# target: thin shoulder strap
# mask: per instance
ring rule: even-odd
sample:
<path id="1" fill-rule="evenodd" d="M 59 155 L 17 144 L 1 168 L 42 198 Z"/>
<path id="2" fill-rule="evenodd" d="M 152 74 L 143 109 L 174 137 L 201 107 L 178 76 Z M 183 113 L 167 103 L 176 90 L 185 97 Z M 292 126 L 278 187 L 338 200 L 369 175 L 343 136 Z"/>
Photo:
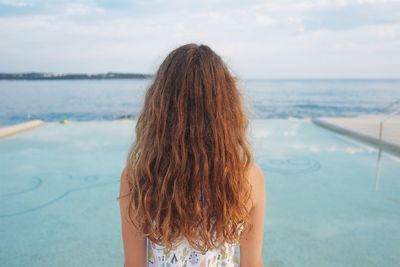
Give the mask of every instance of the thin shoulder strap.
<path id="1" fill-rule="evenodd" d="M 149 252 L 148 251 L 148 244 L 149 242 L 147 237 L 146 240 L 146 262 L 145 266 L 148 267 L 149 263 L 148 265 L 149 261 L 148 256 Z"/>

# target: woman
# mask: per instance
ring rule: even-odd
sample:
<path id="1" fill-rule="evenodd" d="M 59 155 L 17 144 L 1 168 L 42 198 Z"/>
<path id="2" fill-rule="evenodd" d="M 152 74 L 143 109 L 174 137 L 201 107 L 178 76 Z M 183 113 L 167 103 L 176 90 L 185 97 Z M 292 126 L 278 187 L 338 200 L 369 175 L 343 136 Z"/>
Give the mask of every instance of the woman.
<path id="1" fill-rule="evenodd" d="M 121 175 L 120 192 L 120 204 L 125 267 L 152 266 L 236 266 L 247 267 L 262 266 L 262 240 L 266 197 L 263 171 L 253 161 L 253 157 L 246 136 L 248 121 L 243 109 L 242 98 L 233 77 L 220 57 L 206 45 L 187 44 L 176 49 L 169 54 L 159 68 L 146 94 L 143 110 L 138 118 L 136 126 L 136 139 L 128 153 L 126 165 Z M 240 264 L 235 251 L 236 243 L 240 245 Z"/>

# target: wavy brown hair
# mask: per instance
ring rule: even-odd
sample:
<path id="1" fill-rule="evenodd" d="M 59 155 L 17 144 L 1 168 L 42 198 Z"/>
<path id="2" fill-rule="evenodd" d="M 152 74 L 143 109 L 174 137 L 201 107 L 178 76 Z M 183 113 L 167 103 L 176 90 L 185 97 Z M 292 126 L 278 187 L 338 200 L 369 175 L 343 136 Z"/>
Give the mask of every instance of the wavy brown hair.
<path id="1" fill-rule="evenodd" d="M 244 111 L 243 98 L 236 85 L 236 81 L 223 61 L 211 48 L 205 45 L 187 44 L 172 51 L 161 64 L 145 96 L 144 106 L 137 120 L 135 131 L 136 139 L 127 155 L 126 172 L 130 186 L 129 219 L 142 234 L 153 242 L 165 245 L 169 250 L 173 243 L 183 237 L 187 238 L 191 246 L 203 252 L 216 247 L 225 242 L 232 244 L 238 242 L 243 234 L 251 227 L 247 205 L 250 200 L 251 185 L 248 179 L 250 167 L 253 160 L 246 134 L 249 121 Z"/>

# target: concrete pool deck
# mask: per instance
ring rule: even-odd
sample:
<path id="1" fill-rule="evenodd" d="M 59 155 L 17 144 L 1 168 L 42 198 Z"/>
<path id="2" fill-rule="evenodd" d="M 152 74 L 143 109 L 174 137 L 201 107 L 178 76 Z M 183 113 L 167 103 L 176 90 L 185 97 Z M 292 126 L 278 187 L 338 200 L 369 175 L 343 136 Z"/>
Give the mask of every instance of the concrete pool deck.
<path id="1" fill-rule="evenodd" d="M 380 122 L 385 119 L 385 116 L 363 116 L 352 118 L 337 117 L 329 118 L 316 118 L 312 119 L 313 123 L 321 127 L 350 137 L 374 147 L 377 148 L 381 147 L 385 151 L 400 157 L 400 116 L 397 115 L 392 117 L 383 123 L 382 139 L 380 142 L 379 136 Z"/>
<path id="2" fill-rule="evenodd" d="M 41 120 L 33 120 L 31 121 L 25 122 L 17 124 L 11 126 L 7 126 L 1 127 L 0 125 L 0 139 L 22 132 L 38 127 L 42 126 L 45 123 Z"/>

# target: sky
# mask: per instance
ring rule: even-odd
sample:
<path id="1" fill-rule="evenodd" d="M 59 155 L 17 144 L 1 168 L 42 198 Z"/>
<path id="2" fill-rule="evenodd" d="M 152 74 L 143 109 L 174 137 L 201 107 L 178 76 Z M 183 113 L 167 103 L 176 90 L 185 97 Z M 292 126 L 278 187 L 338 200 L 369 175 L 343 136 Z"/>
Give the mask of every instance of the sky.
<path id="1" fill-rule="evenodd" d="M 0 72 L 32 72 L 85 73 L 127 72 L 154 73 L 166 55 L 176 47 L 188 43 L 206 44 L 222 57 L 235 75 L 246 78 L 400 78 L 400 0 L 339 0 L 335 1 L 271 0 L 224 1 L 212 0 L 195 1 L 175 0 L 106 1 L 102 0 L 85 1 L 63 0 L 0 0 Z"/>

